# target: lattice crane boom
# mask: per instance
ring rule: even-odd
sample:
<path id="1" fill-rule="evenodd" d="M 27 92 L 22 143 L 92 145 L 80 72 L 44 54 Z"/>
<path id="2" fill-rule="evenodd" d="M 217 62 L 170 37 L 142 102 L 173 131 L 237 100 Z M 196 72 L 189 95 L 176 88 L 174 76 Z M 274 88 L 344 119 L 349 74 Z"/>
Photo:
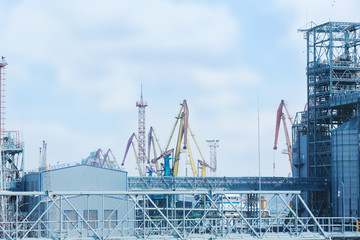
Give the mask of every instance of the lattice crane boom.
<path id="1" fill-rule="evenodd" d="M 283 110 L 284 108 L 292 128 L 293 124 L 293 123 L 289 113 L 285 104 L 284 100 L 281 100 L 280 104 L 277 111 L 276 125 L 275 134 L 275 138 L 273 150 L 277 150 L 278 137 L 279 133 L 280 125 L 281 120 L 283 123 L 286 141 L 287 149 L 286 155 L 287 154 L 289 155 L 289 159 L 291 170 L 292 173 L 293 158 L 292 160 L 292 147 L 291 142 L 288 131 L 286 123 L 286 117 L 284 113 L 283 114 Z"/>
<path id="2" fill-rule="evenodd" d="M 136 160 L 137 167 L 139 172 L 139 175 L 142 177 L 144 175 L 140 164 L 140 160 L 136 151 L 135 146 L 133 142 L 134 137 L 139 144 L 139 141 L 134 132 L 130 137 L 129 139 L 126 147 L 124 156 L 123 160 L 121 164 L 121 166 L 124 166 L 127 155 L 130 148 L 132 146 L 133 148 Z"/>

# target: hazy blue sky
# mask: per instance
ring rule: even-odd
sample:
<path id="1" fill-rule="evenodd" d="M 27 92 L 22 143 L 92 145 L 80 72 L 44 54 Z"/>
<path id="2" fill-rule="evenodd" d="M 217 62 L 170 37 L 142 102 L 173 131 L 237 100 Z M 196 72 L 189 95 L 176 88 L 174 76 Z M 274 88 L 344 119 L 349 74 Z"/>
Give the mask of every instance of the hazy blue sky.
<path id="1" fill-rule="evenodd" d="M 205 139 L 219 139 L 218 160 L 218 176 L 253 176 L 258 173 L 257 146 L 257 95 L 260 99 L 261 151 L 262 173 L 269 176 L 273 174 L 272 163 L 275 156 L 277 176 L 286 176 L 290 169 L 287 156 L 280 153 L 285 146 L 284 135 L 281 128 L 279 150 L 273 155 L 274 134 L 276 111 L 281 99 L 285 99 L 293 116 L 304 107 L 306 101 L 305 52 L 305 40 L 297 30 L 312 21 L 318 24 L 329 21 L 360 21 L 360 2 L 355 0 L 336 1 L 332 0 L 306 1 L 302 0 L 246 1 L 92 1 L 1 1 L 0 6 L 1 23 L 0 42 L 0 54 L 7 57 L 7 115 L 6 128 L 22 130 L 26 148 L 26 169 L 38 167 L 39 149 L 43 140 L 48 141 L 48 159 L 50 163 L 79 161 L 97 148 L 112 149 L 117 159 L 121 161 L 128 137 L 137 129 L 137 109 L 134 103 L 139 99 L 141 82 L 149 106 L 146 110 L 147 127 L 153 125 L 163 146 L 168 139 L 182 100 L 187 99 L 190 112 L 190 124 L 205 157 L 209 158 L 209 149 L 205 143 Z M 125 167 L 131 175 L 137 174 L 134 168 L 134 159 L 131 154 Z"/>

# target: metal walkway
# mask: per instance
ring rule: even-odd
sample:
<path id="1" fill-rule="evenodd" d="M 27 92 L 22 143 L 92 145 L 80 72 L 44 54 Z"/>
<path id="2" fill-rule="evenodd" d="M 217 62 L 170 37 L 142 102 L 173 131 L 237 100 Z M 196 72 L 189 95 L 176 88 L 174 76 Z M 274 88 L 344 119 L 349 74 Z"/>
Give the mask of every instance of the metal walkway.
<path id="1" fill-rule="evenodd" d="M 253 191 L 259 190 L 259 177 L 181 177 L 128 177 L 128 190 L 226 190 L 230 191 L 235 190 L 244 191 L 248 190 Z M 290 191 L 294 190 L 309 191 L 328 191 L 328 183 L 327 179 L 321 178 L 309 178 L 265 177 L 261 177 L 261 189 L 269 191 Z"/>
<path id="2" fill-rule="evenodd" d="M 335 93 L 332 97 L 330 104 L 331 107 L 343 106 L 347 105 L 356 104 L 360 102 L 360 95 L 359 91 L 349 91 L 345 92 L 345 91 L 342 93 Z"/>

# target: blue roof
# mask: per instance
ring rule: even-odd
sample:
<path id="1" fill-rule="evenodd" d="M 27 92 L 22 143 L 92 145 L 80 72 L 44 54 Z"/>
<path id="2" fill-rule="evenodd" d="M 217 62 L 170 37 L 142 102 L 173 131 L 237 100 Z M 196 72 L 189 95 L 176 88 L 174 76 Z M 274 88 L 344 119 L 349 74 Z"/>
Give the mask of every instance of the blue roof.
<path id="1" fill-rule="evenodd" d="M 359 123 L 358 118 L 353 118 L 348 121 L 344 123 L 332 131 L 345 130 L 354 130 L 358 128 L 359 127 Z"/>
<path id="2" fill-rule="evenodd" d="M 127 172 L 119 169 L 113 169 L 107 168 L 96 166 L 91 165 L 87 164 L 80 164 L 82 163 L 79 164 L 66 166 L 62 166 L 57 168 L 53 168 L 49 171 L 54 171 L 64 169 L 70 168 L 83 166 L 96 168 L 101 169 L 107 170 L 111 171 L 122 172 L 127 174 Z M 45 170 L 48 171 L 50 170 Z"/>
<path id="3" fill-rule="evenodd" d="M 51 169 L 46 169 L 44 168 L 31 170 L 26 173 L 26 174 L 30 174 L 42 172 L 53 171 L 59 170 L 76 167 L 83 166 L 102 169 L 112 171 L 127 173 L 128 172 L 121 169 L 113 169 L 104 167 L 96 166 L 91 165 L 80 162 L 71 162 L 69 163 L 65 163 L 51 166 Z"/>

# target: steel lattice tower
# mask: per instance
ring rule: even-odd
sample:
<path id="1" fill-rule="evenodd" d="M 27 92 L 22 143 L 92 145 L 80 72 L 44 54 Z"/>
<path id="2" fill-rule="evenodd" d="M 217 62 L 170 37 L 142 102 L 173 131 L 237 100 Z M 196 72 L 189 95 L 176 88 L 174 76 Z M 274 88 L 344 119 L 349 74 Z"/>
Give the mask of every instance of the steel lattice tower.
<path id="1" fill-rule="evenodd" d="M 320 177 L 331 179 L 332 170 L 332 154 L 331 131 L 358 114 L 356 106 L 342 103 L 336 100 L 353 93 L 358 93 L 360 88 L 360 68 L 359 64 L 360 42 L 359 36 L 360 30 L 360 23 L 336 22 L 328 22 L 302 31 L 307 43 L 307 101 L 308 105 L 307 118 L 307 147 L 308 151 L 307 162 L 307 173 L 308 177 Z M 332 193 L 331 191 L 323 193 L 312 192 L 309 196 L 308 203 L 314 213 L 318 215 L 329 215 L 331 211 L 330 197 Z"/>
<path id="2" fill-rule="evenodd" d="M 142 86 L 141 88 L 141 96 L 140 101 L 136 101 L 136 105 L 139 109 L 138 116 L 138 138 L 139 142 L 138 147 L 138 159 L 140 163 L 141 168 L 143 168 L 141 170 L 144 174 L 145 169 L 144 169 L 146 158 L 146 143 L 145 145 L 146 140 L 145 131 L 146 127 L 145 108 L 148 106 L 146 101 L 145 103 L 143 99 Z"/>
<path id="3" fill-rule="evenodd" d="M 219 146 L 218 144 L 219 140 L 207 140 L 205 141 L 209 144 L 210 150 L 210 165 L 212 168 L 210 170 L 211 176 L 216 176 L 217 164 L 217 149 Z"/>

